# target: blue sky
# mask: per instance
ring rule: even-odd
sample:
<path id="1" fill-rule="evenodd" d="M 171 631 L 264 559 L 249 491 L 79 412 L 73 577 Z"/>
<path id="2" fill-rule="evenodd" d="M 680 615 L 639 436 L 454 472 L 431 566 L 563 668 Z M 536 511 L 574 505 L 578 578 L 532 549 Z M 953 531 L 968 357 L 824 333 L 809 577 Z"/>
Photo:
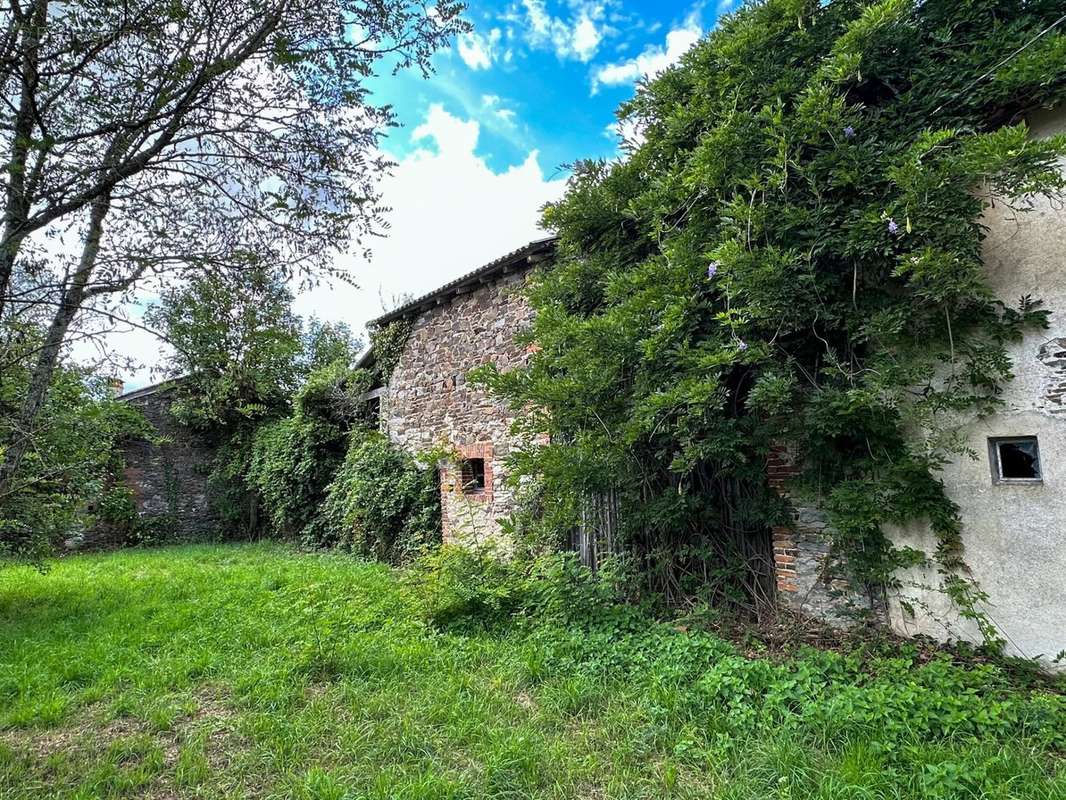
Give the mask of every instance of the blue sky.
<path id="1" fill-rule="evenodd" d="M 567 175 L 563 165 L 580 158 L 619 158 L 614 112 L 619 103 L 632 96 L 638 78 L 667 68 L 714 26 L 717 15 L 732 8 L 731 0 L 710 0 L 706 3 L 624 0 L 470 0 L 467 15 L 475 29 L 433 58 L 435 73 L 426 80 L 414 73 L 381 76 L 372 80 L 372 102 L 392 105 L 402 126 L 391 131 L 382 146 L 397 164 L 380 182 L 383 203 L 390 208 L 388 234 L 373 241 L 369 260 L 355 250 L 337 255 L 336 263 L 355 284 L 322 285 L 297 297 L 296 310 L 304 316 L 348 322 L 355 331 L 405 298 L 421 295 L 546 233 L 538 227 L 541 206 L 562 196 Z M 118 350 L 143 364 L 125 375 L 129 389 L 160 377 L 149 365 L 162 363 L 159 341 L 136 329 L 113 341 Z"/>
<path id="2" fill-rule="evenodd" d="M 605 134 L 619 102 L 632 95 L 635 79 L 642 73 L 658 71 L 691 45 L 729 3 L 653 2 L 646 0 L 510 0 L 500 1 L 472 0 L 465 15 L 475 30 L 434 58 L 435 75 L 426 81 L 413 74 L 378 79 L 374 98 L 394 104 L 404 128 L 391 137 L 386 149 L 402 157 L 414 146 L 403 133 L 420 125 L 433 103 L 459 117 L 478 120 L 482 128 L 477 153 L 496 171 L 524 160 L 531 150 L 537 150 L 541 167 L 552 177 L 561 166 L 579 157 L 614 156 L 615 141 Z"/>
<path id="3" fill-rule="evenodd" d="M 299 298 L 298 311 L 346 320 L 358 328 L 405 297 L 419 296 L 546 233 L 538 228 L 542 204 L 561 197 L 567 176 L 565 165 L 581 158 L 618 158 L 615 109 L 632 95 L 640 76 L 660 73 L 687 51 L 736 0 L 653 2 L 646 0 L 470 0 L 466 15 L 475 28 L 433 58 L 434 74 L 426 80 L 415 73 L 383 76 L 374 80 L 372 101 L 393 106 L 402 127 L 392 131 L 383 146 L 399 165 L 381 184 L 384 203 L 392 208 L 389 236 L 375 243 L 373 258 L 340 260 L 359 286 L 321 290 Z"/>

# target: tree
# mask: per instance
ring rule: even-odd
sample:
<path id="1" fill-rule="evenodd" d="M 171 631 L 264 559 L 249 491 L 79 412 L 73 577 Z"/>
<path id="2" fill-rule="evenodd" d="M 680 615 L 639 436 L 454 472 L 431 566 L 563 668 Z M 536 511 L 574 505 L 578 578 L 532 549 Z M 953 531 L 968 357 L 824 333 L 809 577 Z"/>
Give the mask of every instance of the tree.
<path id="1" fill-rule="evenodd" d="M 26 451 L 54 370 L 76 317 L 89 313 L 110 321 L 122 315 L 115 305 L 150 280 L 173 283 L 183 275 L 210 270 L 220 276 L 270 266 L 307 279 L 330 271 L 331 256 L 352 237 L 358 242 L 379 229 L 381 216 L 375 180 L 389 165 L 375 147 L 392 118 L 390 109 L 369 105 L 365 80 L 379 68 L 428 70 L 430 55 L 466 25 L 459 20 L 460 5 L 441 1 L 431 8 L 409 0 L 362 2 L 355 0 L 136 0 L 132 2 L 15 0 L 0 11 L 4 24 L 0 42 L 0 151 L 5 152 L 3 228 L 0 232 L 0 319 L 16 318 L 44 304 L 54 309 L 0 473 L 0 488 L 9 482 Z M 74 233 L 82 244 L 77 259 L 46 258 L 52 239 Z"/>
<path id="2" fill-rule="evenodd" d="M 301 324 L 291 307 L 292 297 L 282 275 L 261 269 L 242 273 L 239 281 L 210 275 L 201 276 L 184 287 L 163 292 L 159 303 L 148 309 L 145 321 L 162 332 L 174 349 L 167 368 L 171 376 L 181 378 L 173 411 L 183 423 L 204 431 L 221 430 L 284 412 L 300 378 Z"/>
<path id="3" fill-rule="evenodd" d="M 764 476 L 768 450 L 773 442 L 789 442 L 832 516 L 836 568 L 858 585 L 889 584 L 894 569 L 923 555 L 894 548 L 883 534 L 883 525 L 925 518 L 937 536 L 946 589 L 970 613 L 980 590 L 965 578 L 957 509 L 945 495 L 936 468 L 955 452 L 950 430 L 960 416 L 996 408 L 998 387 L 1011 378 L 1005 344 L 1046 318 L 1031 299 L 994 298 L 983 278 L 981 213 L 990 202 L 1009 203 L 1030 193 L 1061 193 L 1066 137 L 1033 140 L 1022 121 L 1028 111 L 1066 99 L 1066 45 L 1059 2 L 845 1 L 767 0 L 729 16 L 676 67 L 641 88 L 619 113 L 645 136 L 621 162 L 578 164 L 564 199 L 546 209 L 545 223 L 560 234 L 557 265 L 539 278 L 530 294 L 538 315 L 528 338 L 541 346 L 525 370 L 482 377 L 523 411 L 531 433 L 550 433 L 550 445 L 517 454 L 516 477 L 541 479 L 548 508 L 566 519 L 587 492 L 615 490 L 622 499 L 628 538 L 651 588 L 673 598 L 690 591 L 707 592 L 748 538 L 781 518 Z"/>
<path id="4" fill-rule="evenodd" d="M 324 497 L 325 488 L 343 459 L 351 427 L 361 424 L 370 375 L 353 367 L 361 345 L 347 325 L 311 319 L 306 325 L 295 315 L 283 272 L 253 271 L 243 273 L 241 282 L 203 275 L 182 288 L 168 291 L 146 314 L 147 321 L 162 332 L 174 348 L 167 369 L 176 380 L 170 411 L 181 421 L 207 436 L 219 449 L 212 469 L 212 500 L 229 535 L 298 534 L 313 520 Z"/>
<path id="5" fill-rule="evenodd" d="M 140 414 L 128 405 L 111 399 L 108 383 L 82 369 L 62 367 L 54 372 L 44 413 L 50 423 L 34 438 L 34 446 L 24 460 L 17 483 L 9 485 L 0 499 L 0 555 L 40 565 L 56 544 L 81 528 L 114 521 L 108 514 L 128 507 L 127 496 L 117 480 L 122 465 L 116 447 L 125 437 L 149 435 L 150 427 Z M 0 370 L 0 437 L 11 439 L 9 409 L 17 405 L 26 392 L 30 377 L 28 369 L 17 364 Z M 26 348 L 40 341 L 41 331 L 26 327 L 16 336 Z"/>

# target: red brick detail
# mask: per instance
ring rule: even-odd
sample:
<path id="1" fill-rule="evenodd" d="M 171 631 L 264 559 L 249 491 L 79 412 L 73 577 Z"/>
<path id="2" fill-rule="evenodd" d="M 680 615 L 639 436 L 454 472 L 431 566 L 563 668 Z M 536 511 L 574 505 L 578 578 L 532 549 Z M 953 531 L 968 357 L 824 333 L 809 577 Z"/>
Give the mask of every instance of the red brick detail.
<path id="1" fill-rule="evenodd" d="M 468 445 L 457 445 L 455 449 L 460 457 L 465 459 L 478 458 L 483 459 L 485 470 L 485 486 L 483 490 L 471 492 L 464 492 L 461 487 L 456 465 L 450 465 L 442 471 L 441 480 L 441 491 L 458 493 L 471 500 L 479 502 L 491 503 L 494 495 L 493 460 L 494 447 L 492 442 L 482 442 Z"/>
<path id="2" fill-rule="evenodd" d="M 781 592 L 798 592 L 797 580 L 796 563 L 797 551 L 794 532 L 791 526 L 775 526 L 771 531 L 774 556 L 774 565 L 777 589 Z M 798 474 L 798 470 L 785 446 L 777 445 L 772 447 L 767 458 L 766 469 L 768 486 L 785 499 L 789 497 L 788 482 Z"/>
<path id="3" fill-rule="evenodd" d="M 788 495 L 787 485 L 789 480 L 795 477 L 798 473 L 798 469 L 793 463 L 786 448 L 782 446 L 772 446 L 767 459 L 766 469 L 769 486 L 782 495 Z"/>

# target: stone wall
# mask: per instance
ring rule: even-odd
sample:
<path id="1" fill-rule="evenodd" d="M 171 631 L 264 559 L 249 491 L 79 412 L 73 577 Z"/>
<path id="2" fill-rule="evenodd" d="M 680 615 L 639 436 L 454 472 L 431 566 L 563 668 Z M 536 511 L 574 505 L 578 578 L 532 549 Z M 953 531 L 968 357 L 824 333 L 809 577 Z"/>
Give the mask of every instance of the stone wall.
<path id="1" fill-rule="evenodd" d="M 853 589 L 847 581 L 832 574 L 830 567 L 830 530 L 825 513 L 816 506 L 793 495 L 788 484 L 798 471 L 785 445 L 774 447 L 768 459 L 767 472 L 769 485 L 788 502 L 791 517 L 788 524 L 773 527 L 771 531 L 773 544 L 776 580 L 779 602 L 800 614 L 822 620 L 836 626 L 847 626 L 861 617 L 884 620 L 886 612 L 880 596 Z"/>
<path id="2" fill-rule="evenodd" d="M 1066 365 L 1066 204 L 1060 199 L 1035 198 L 1021 203 L 1029 209 L 1014 209 L 999 200 L 983 218 L 988 230 L 983 251 L 989 285 L 997 297 L 1013 307 L 1025 294 L 1042 301 L 1050 312 L 1049 329 L 1028 331 L 1023 339 L 1007 346 L 1015 378 L 1004 387 L 1001 410 L 987 417 L 965 422 L 959 433 L 976 457 L 960 456 L 943 468 L 946 494 L 959 505 L 962 522 L 963 557 L 988 600 L 981 608 L 1006 641 L 1010 654 L 1039 659 L 1052 668 L 1055 655 L 1066 649 Z M 900 575 L 904 587 L 891 604 L 892 624 L 900 633 L 929 635 L 943 639 L 978 639 L 980 634 L 971 620 L 963 618 L 939 590 L 940 578 L 933 569 L 913 569 Z M 1042 480 L 1026 485 L 993 481 L 988 438 L 1034 436 L 1038 438 Z M 932 553 L 937 543 L 925 525 L 890 531 L 893 541 Z M 1066 108 L 1034 115 L 1029 124 L 1036 137 L 1066 132 Z"/>
<path id="3" fill-rule="evenodd" d="M 522 269 L 498 276 L 468 292 L 421 313 L 414 319 L 411 335 L 389 382 L 387 394 L 382 400 L 383 427 L 392 439 L 413 454 L 446 444 L 465 458 L 485 459 L 485 488 L 475 492 L 463 492 L 456 470 L 447 464 L 440 468 L 444 537 L 446 541 L 498 540 L 500 521 L 514 510 L 513 492 L 506 484 L 507 474 L 505 460 L 517 442 L 510 430 L 514 415 L 507 406 L 468 384 L 467 373 L 474 368 L 493 361 L 502 371 L 522 365 L 529 354 L 514 341 L 518 333 L 531 322 L 533 312 L 519 291 L 528 272 Z"/>
<path id="4" fill-rule="evenodd" d="M 215 531 L 218 519 L 209 502 L 207 482 L 215 451 L 203 438 L 174 419 L 168 410 L 174 393 L 172 387 L 164 386 L 132 392 L 122 399 L 140 411 L 156 430 L 162 441 L 158 443 L 142 439 L 125 442 L 123 449 L 126 465 L 124 476 L 133 493 L 136 506 L 141 517 L 167 517 L 172 518 L 175 536 L 194 538 Z"/>

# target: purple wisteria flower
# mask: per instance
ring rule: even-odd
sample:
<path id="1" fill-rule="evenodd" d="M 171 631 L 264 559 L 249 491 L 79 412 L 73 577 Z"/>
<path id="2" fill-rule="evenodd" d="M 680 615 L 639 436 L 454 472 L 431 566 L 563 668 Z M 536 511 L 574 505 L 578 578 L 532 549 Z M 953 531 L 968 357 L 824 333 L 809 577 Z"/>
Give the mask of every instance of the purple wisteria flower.
<path id="1" fill-rule="evenodd" d="M 708 267 L 707 274 L 708 279 L 713 279 L 716 275 L 718 269 L 720 265 L 720 261 L 714 260 L 709 263 Z"/>
<path id="2" fill-rule="evenodd" d="M 739 340 L 737 346 L 738 350 L 742 352 L 747 350 L 748 346 L 746 342 L 742 340 Z"/>
<path id="3" fill-rule="evenodd" d="M 856 133 L 855 129 L 852 125 L 848 125 L 843 129 L 843 133 L 845 137 L 849 139 L 854 137 Z"/>
<path id="4" fill-rule="evenodd" d="M 888 232 L 893 235 L 896 235 L 900 230 L 899 226 L 893 218 L 889 218 L 887 225 Z"/>

